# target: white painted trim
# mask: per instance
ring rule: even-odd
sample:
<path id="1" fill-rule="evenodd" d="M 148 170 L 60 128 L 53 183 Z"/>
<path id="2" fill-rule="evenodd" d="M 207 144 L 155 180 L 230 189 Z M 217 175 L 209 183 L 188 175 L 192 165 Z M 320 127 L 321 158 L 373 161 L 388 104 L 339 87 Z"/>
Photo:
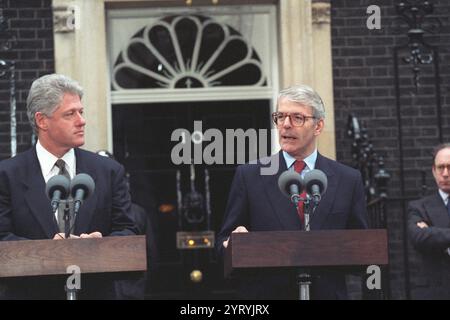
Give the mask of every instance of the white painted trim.
<path id="1" fill-rule="evenodd" d="M 140 89 L 126 90 L 115 91 L 111 92 L 111 104 L 117 104 L 149 103 L 170 102 L 199 101 L 249 100 L 266 99 L 273 99 L 273 91 L 271 88 L 263 87 L 214 87 L 205 89 L 204 88 L 180 89 L 148 89 L 144 90 Z"/>
<path id="2" fill-rule="evenodd" d="M 118 19 L 121 21 L 146 18 L 180 14 L 187 15 L 199 14 L 218 18 L 216 22 L 220 24 L 220 16 L 261 14 L 265 16 L 268 21 L 266 25 L 270 34 L 267 40 L 268 42 L 264 43 L 265 53 L 259 53 L 265 60 L 261 69 L 266 82 L 265 90 L 276 90 L 274 84 L 278 82 L 279 78 L 278 71 L 278 56 L 277 25 L 276 6 L 271 6 L 258 6 L 254 7 L 244 6 L 222 6 L 218 7 L 170 8 L 134 9 L 112 9 L 107 11 L 108 36 L 108 46 L 110 51 L 116 56 L 118 47 L 114 47 L 114 35 L 110 33 L 113 29 L 114 21 Z M 182 90 L 178 90 L 172 92 L 166 91 L 172 95 L 184 94 Z M 111 80 L 114 80 L 112 72 L 116 69 L 110 62 L 110 66 Z M 128 91 L 127 95 L 132 92 L 137 93 L 137 91 L 121 88 L 116 91 Z M 244 88 L 247 90 L 253 86 L 232 86 L 229 88 Z M 254 87 L 261 87 L 260 83 L 254 85 Z M 158 89 L 150 89 L 155 91 L 158 97 Z M 267 98 L 265 93 L 264 96 L 259 98 Z M 115 103 L 115 98 L 111 103 Z M 215 98 L 214 94 L 210 97 Z M 168 100 L 163 98 L 164 102 Z M 251 47 L 256 50 L 254 46 Z"/>
<path id="3" fill-rule="evenodd" d="M 282 39 L 279 39 L 278 14 L 277 7 L 273 5 L 249 6 L 244 6 L 196 7 L 154 8 L 146 10 L 141 8 L 119 9 L 111 9 L 106 11 L 107 21 L 117 18 L 128 18 L 128 19 L 159 16 L 163 15 L 196 14 L 208 15 L 213 17 L 219 15 L 234 14 L 238 15 L 255 13 L 258 14 L 268 14 L 269 24 L 268 28 L 270 33 L 268 46 L 270 47 L 270 60 L 263 62 L 269 65 L 266 73 L 267 86 L 263 87 L 253 86 L 241 86 L 198 88 L 184 89 L 130 89 L 114 91 L 111 92 L 110 106 L 124 104 L 144 104 L 179 102 L 208 101 L 266 100 L 270 101 L 270 113 L 276 109 L 276 100 L 279 89 L 280 74 L 279 63 L 279 44 Z M 279 151 L 278 136 L 276 130 L 272 130 L 272 144 L 271 149 L 273 153 Z M 111 35 L 106 36 L 110 39 Z"/>
<path id="4" fill-rule="evenodd" d="M 269 38 L 272 42 L 269 44 L 272 50 L 271 55 L 272 59 L 270 63 L 272 68 L 271 72 L 273 88 L 272 92 L 270 113 L 275 112 L 277 108 L 277 98 L 279 90 L 280 79 L 279 60 L 279 41 L 282 40 L 278 38 L 279 32 L 279 25 L 277 22 L 277 10 L 273 9 L 270 13 L 270 17 L 271 23 L 275 23 L 271 29 L 271 34 Z M 275 129 L 271 121 L 272 128 L 271 133 L 271 153 L 274 154 L 280 150 L 278 130 Z"/>
<path id="5" fill-rule="evenodd" d="M 244 5 L 240 6 L 225 6 L 215 7 L 216 6 L 189 7 L 151 8 L 147 9 L 143 8 L 107 9 L 107 19 L 114 18 L 120 18 L 124 17 L 131 18 L 153 17 L 158 16 L 175 14 L 173 15 L 186 14 L 206 14 L 211 15 L 234 14 L 265 13 L 269 13 L 275 9 L 273 5 L 261 5 L 255 6 Z"/>
<path id="6" fill-rule="evenodd" d="M 113 154 L 114 154 L 113 132 L 112 107 L 113 103 L 112 102 L 112 93 L 110 85 L 107 85 L 107 95 L 106 99 L 107 109 L 107 122 L 106 120 L 107 126 L 107 150 Z M 108 82 L 108 84 L 112 83 L 111 82 L 111 77 L 110 70 L 108 67 L 106 73 L 106 78 Z M 106 59 L 108 66 L 109 64 L 109 54 L 108 53 Z M 106 38 L 106 33 L 105 36 Z"/>

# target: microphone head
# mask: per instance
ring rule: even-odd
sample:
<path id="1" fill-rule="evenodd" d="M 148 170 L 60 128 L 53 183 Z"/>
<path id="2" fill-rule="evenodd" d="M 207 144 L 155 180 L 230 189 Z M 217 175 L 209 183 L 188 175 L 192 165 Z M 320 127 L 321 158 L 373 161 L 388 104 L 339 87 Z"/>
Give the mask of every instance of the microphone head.
<path id="1" fill-rule="evenodd" d="M 312 194 L 312 189 L 313 185 L 317 185 L 319 187 L 320 193 L 322 196 L 324 194 L 327 188 L 327 177 L 323 171 L 316 169 L 315 169 L 305 173 L 304 178 L 304 183 L 306 191 L 308 194 Z"/>
<path id="2" fill-rule="evenodd" d="M 303 181 L 302 177 L 297 172 L 290 170 L 286 170 L 288 171 L 283 172 L 278 179 L 278 185 L 280 190 L 286 197 L 291 198 L 290 190 L 290 186 L 293 184 L 297 185 L 300 193 L 302 192 L 304 184 Z"/>
<path id="3" fill-rule="evenodd" d="M 70 182 L 68 178 L 66 176 L 62 175 L 56 175 L 49 179 L 46 185 L 46 193 L 49 199 L 52 200 L 53 194 L 56 191 L 60 191 L 61 193 L 60 199 L 66 199 L 69 194 L 70 186 Z"/>
<path id="4" fill-rule="evenodd" d="M 95 185 L 94 181 L 90 175 L 84 173 L 80 173 L 73 178 L 70 183 L 70 188 L 72 196 L 75 198 L 75 197 L 77 190 L 82 189 L 84 192 L 84 199 L 85 199 L 93 193 L 95 189 Z"/>

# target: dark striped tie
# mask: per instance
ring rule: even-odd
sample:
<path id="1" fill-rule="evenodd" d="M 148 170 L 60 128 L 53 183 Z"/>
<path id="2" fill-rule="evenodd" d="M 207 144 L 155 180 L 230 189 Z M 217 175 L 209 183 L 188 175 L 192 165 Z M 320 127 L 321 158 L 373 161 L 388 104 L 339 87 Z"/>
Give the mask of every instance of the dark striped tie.
<path id="1" fill-rule="evenodd" d="M 55 164 L 55 166 L 59 168 L 59 172 L 58 173 L 59 175 L 63 175 L 69 179 L 70 181 L 70 175 L 66 168 L 65 161 L 62 159 L 58 159 Z"/>
<path id="2" fill-rule="evenodd" d="M 58 209 L 58 221 L 59 232 L 64 233 L 65 231 L 64 212 L 64 208 L 65 204 L 63 205 L 60 204 L 60 206 Z M 58 174 L 67 177 L 70 181 L 70 175 L 66 168 L 65 161 L 61 159 L 58 159 L 55 164 L 55 166 L 60 169 L 59 170 Z"/>

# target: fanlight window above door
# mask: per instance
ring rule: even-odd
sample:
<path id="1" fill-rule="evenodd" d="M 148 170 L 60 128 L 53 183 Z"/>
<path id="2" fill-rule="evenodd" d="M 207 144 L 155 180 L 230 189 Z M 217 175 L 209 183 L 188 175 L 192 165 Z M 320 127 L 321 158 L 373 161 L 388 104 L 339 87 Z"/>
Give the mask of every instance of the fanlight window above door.
<path id="1" fill-rule="evenodd" d="M 267 86 L 267 79 L 264 73 L 261 60 L 255 50 L 238 31 L 229 26 L 202 15 L 170 15 L 137 31 L 117 57 L 114 64 L 112 82 L 113 90 L 136 89 L 153 89 L 202 88 L 229 86 L 251 86 L 262 87 Z"/>

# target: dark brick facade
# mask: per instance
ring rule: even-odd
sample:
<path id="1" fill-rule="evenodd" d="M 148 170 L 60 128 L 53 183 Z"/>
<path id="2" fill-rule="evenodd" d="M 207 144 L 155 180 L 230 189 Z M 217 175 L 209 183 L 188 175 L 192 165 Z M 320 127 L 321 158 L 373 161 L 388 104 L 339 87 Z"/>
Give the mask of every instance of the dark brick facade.
<path id="1" fill-rule="evenodd" d="M 388 218 L 390 261 L 390 272 L 392 299 L 408 298 L 408 286 L 414 285 L 414 274 L 409 274 L 410 282 L 405 281 L 410 270 L 405 267 L 414 265 L 414 257 L 404 255 L 404 212 L 401 200 L 394 200 L 401 197 L 400 180 L 400 158 L 398 124 L 402 124 L 402 135 L 405 196 L 410 198 L 419 197 L 421 193 L 421 170 L 425 170 L 430 193 L 436 188 L 430 171 L 431 163 L 430 153 L 433 146 L 439 143 L 434 70 L 432 66 L 422 67 L 419 92 L 413 95 L 412 76 L 411 67 L 399 62 L 400 69 L 401 119 L 397 119 L 395 79 L 394 74 L 394 47 L 407 44 L 407 26 L 397 18 L 393 1 L 372 1 L 332 0 L 332 39 L 336 129 L 337 159 L 351 165 L 350 141 L 346 134 L 346 124 L 349 113 L 354 113 L 364 124 L 367 128 L 375 150 L 385 158 L 386 168 L 392 176 L 389 187 L 390 200 L 388 204 Z M 430 1 L 435 4 L 435 13 L 431 17 L 438 17 L 442 23 L 442 29 L 434 35 L 426 34 L 425 39 L 431 45 L 437 46 L 439 51 L 441 93 L 443 140 L 450 141 L 450 98 L 449 94 L 450 78 L 450 25 L 449 21 L 450 5 L 449 1 Z M 367 15 L 366 10 L 369 5 L 378 5 L 381 9 L 381 30 L 369 30 L 366 26 Z"/>
<path id="2" fill-rule="evenodd" d="M 0 50 L 0 59 L 15 60 L 16 70 L 15 76 L 16 80 L 17 120 L 17 153 L 29 148 L 31 144 L 31 131 L 26 114 L 26 100 L 30 86 L 33 80 L 45 74 L 54 72 L 53 37 L 51 0 L 3 0 L 3 14 L 9 26 L 9 30 L 17 38 L 11 50 L 6 52 Z M 6 74 L 0 81 L 0 160 L 11 156 L 10 138 L 9 74 Z"/>

